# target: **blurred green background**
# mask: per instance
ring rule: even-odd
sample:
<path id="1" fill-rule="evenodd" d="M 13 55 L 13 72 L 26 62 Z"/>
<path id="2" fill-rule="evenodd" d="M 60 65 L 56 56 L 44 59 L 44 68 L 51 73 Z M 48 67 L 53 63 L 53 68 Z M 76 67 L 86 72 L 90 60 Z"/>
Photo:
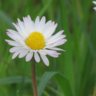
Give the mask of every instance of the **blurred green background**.
<path id="1" fill-rule="evenodd" d="M 26 63 L 24 59 L 18 59 L 18 58 L 14 60 L 11 59 L 12 55 L 9 51 L 10 46 L 6 43 L 4 39 L 8 38 L 6 35 L 6 30 L 9 28 L 14 28 L 12 24 L 12 22 L 16 22 L 17 18 L 23 19 L 21 18 L 28 15 L 30 15 L 33 19 L 34 21 L 37 16 L 46 16 L 47 20 L 53 20 L 58 23 L 58 26 L 57 31 L 63 29 L 65 30 L 65 33 L 67 37 L 67 42 L 64 46 L 60 46 L 67 52 L 63 52 L 61 56 L 57 59 L 51 58 L 49 56 L 50 62 L 50 66 L 46 68 L 42 62 L 40 64 L 36 64 L 37 70 L 37 74 L 38 88 L 39 96 L 96 96 L 96 89 L 95 85 L 96 81 L 96 13 L 93 9 L 93 7 L 92 0 L 0 0 L 0 96 L 33 96 L 31 79 L 31 63 Z"/>

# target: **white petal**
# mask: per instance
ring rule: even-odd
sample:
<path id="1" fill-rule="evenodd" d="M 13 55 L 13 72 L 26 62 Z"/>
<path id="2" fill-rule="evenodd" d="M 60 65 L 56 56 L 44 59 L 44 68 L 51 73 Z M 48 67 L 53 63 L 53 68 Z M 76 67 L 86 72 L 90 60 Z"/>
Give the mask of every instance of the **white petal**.
<path id="1" fill-rule="evenodd" d="M 45 24 L 46 20 L 45 16 L 42 17 L 40 22 L 43 24 Z"/>
<path id="2" fill-rule="evenodd" d="M 44 17 L 41 18 L 41 21 L 39 17 L 37 17 L 35 21 L 35 30 L 41 32 L 42 34 L 45 26 L 45 24 L 46 18 Z"/>
<path id="3" fill-rule="evenodd" d="M 16 41 L 20 41 L 23 40 L 23 39 L 19 33 L 13 30 L 9 29 L 10 30 L 6 30 L 8 31 L 7 34 L 10 38 Z"/>
<path id="4" fill-rule="evenodd" d="M 54 35 L 47 39 L 50 40 L 51 39 L 52 40 L 56 39 L 61 36 L 62 36 L 62 35 L 64 31 L 65 30 L 62 30 L 58 32 Z M 64 39 L 66 37 L 64 34 Z"/>
<path id="5" fill-rule="evenodd" d="M 38 52 L 44 55 L 47 55 L 46 51 L 45 53 L 44 50 L 39 50 Z"/>
<path id="6" fill-rule="evenodd" d="M 53 47 L 48 49 L 52 50 L 61 51 L 66 51 L 60 48 L 54 47 Z"/>
<path id="7" fill-rule="evenodd" d="M 25 18 L 27 18 L 29 23 L 31 24 L 29 25 L 34 25 L 34 23 L 30 16 L 29 15 Z"/>
<path id="8" fill-rule="evenodd" d="M 51 27 L 52 21 L 51 20 L 49 21 L 45 24 L 45 29 L 44 32 L 50 25 Z"/>
<path id="9" fill-rule="evenodd" d="M 12 54 L 13 53 L 21 50 L 22 52 L 23 47 L 13 47 L 9 50 Z"/>
<path id="10" fill-rule="evenodd" d="M 96 1 L 92 1 L 94 2 L 92 3 L 96 5 Z"/>
<path id="11" fill-rule="evenodd" d="M 47 45 L 46 48 L 50 48 L 62 45 L 63 44 L 68 40 L 65 39 L 60 40 L 62 41 L 55 42 L 57 43 Z"/>
<path id="12" fill-rule="evenodd" d="M 22 51 L 19 55 L 19 58 L 23 58 L 25 55 L 26 57 L 26 55 L 28 52 L 28 50 L 24 49 L 26 50 Z"/>
<path id="13" fill-rule="evenodd" d="M 37 52 L 34 53 L 34 58 L 36 62 L 40 62 L 40 58 Z"/>
<path id="14" fill-rule="evenodd" d="M 40 21 L 40 17 L 38 15 L 35 21 L 35 25 L 38 25 Z"/>
<path id="15" fill-rule="evenodd" d="M 96 11 L 96 7 L 92 8 Z"/>
<path id="16" fill-rule="evenodd" d="M 54 38 L 52 38 L 48 40 L 47 39 L 47 44 L 51 44 L 61 41 L 63 38 L 64 40 L 65 35 L 62 35 L 57 38 L 52 39 Z"/>
<path id="17" fill-rule="evenodd" d="M 19 54 L 19 52 L 15 52 L 12 57 L 12 59 L 15 59 Z"/>
<path id="18" fill-rule="evenodd" d="M 47 34 L 49 33 L 46 32 L 46 28 L 47 30 L 51 28 L 50 27 L 54 26 L 51 20 L 49 21 L 45 24 L 43 24 L 44 28 L 43 32 L 44 31 L 43 33 L 47 39 Z"/>
<path id="19" fill-rule="evenodd" d="M 28 36 L 31 32 L 35 31 L 34 30 L 34 23 L 31 18 L 32 17 L 28 16 L 23 18 L 25 29 L 27 33 Z"/>
<path id="20" fill-rule="evenodd" d="M 25 29 L 24 22 L 23 23 L 20 19 L 16 19 L 18 20 L 18 23 L 17 24 L 20 29 L 22 34 L 24 34 L 25 38 L 27 35 L 27 33 Z"/>
<path id="21" fill-rule="evenodd" d="M 21 44 L 21 45 L 25 45 L 24 39 L 22 37 L 19 33 L 13 30 L 11 30 L 9 29 L 7 33 L 8 36 L 15 41 Z"/>
<path id="22" fill-rule="evenodd" d="M 13 24 L 18 32 L 22 37 L 23 38 L 25 39 L 26 37 L 25 33 L 24 35 L 23 33 L 19 27 L 20 26 L 14 23 Z"/>
<path id="23" fill-rule="evenodd" d="M 45 34 L 47 39 L 55 32 L 57 25 L 58 24 L 53 24 L 55 25 L 50 25 L 48 29 L 46 29 L 48 30 L 44 32 L 47 34 Z"/>
<path id="24" fill-rule="evenodd" d="M 52 57 L 56 58 L 61 54 L 57 52 L 52 50 L 46 50 L 48 49 L 44 50 L 41 51 L 43 51 L 48 55 Z"/>
<path id="25" fill-rule="evenodd" d="M 47 55 L 45 55 L 40 52 L 40 55 L 43 61 L 46 66 L 49 66 L 49 61 L 47 57 L 45 56 Z"/>
<path id="26" fill-rule="evenodd" d="M 26 62 L 30 61 L 31 60 L 33 56 L 33 52 L 31 52 L 27 54 L 26 58 Z"/>
<path id="27" fill-rule="evenodd" d="M 67 41 L 66 39 L 62 39 L 62 40 L 57 42 L 53 44 L 53 48 L 55 46 L 59 46 L 63 44 Z"/>
<path id="28" fill-rule="evenodd" d="M 11 40 L 5 40 L 9 45 L 14 46 L 21 46 L 19 43 Z"/>
<path id="29" fill-rule="evenodd" d="M 42 27 L 43 29 L 44 25 L 42 25 L 40 21 L 40 17 L 38 15 L 35 21 L 35 31 L 40 32 L 42 32 Z"/>

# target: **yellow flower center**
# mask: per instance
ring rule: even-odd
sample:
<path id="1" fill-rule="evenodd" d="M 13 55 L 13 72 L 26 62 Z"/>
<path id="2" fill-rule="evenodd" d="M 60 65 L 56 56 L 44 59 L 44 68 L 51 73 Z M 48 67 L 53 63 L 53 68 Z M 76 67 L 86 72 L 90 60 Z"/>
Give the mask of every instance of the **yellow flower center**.
<path id="1" fill-rule="evenodd" d="M 38 32 L 32 32 L 25 41 L 26 45 L 30 47 L 31 49 L 35 50 L 39 50 L 44 48 L 45 46 L 45 39 L 42 33 Z"/>

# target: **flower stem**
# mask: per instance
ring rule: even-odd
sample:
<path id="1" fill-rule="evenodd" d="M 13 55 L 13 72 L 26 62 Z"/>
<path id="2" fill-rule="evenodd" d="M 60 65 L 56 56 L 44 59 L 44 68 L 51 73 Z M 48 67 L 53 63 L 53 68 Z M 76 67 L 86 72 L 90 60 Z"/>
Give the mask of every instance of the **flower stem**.
<path id="1" fill-rule="evenodd" d="M 32 60 L 33 64 L 32 62 L 32 79 L 33 91 L 34 96 L 38 96 L 37 86 L 36 77 L 36 65 L 34 64 L 36 64 L 35 60 Z"/>

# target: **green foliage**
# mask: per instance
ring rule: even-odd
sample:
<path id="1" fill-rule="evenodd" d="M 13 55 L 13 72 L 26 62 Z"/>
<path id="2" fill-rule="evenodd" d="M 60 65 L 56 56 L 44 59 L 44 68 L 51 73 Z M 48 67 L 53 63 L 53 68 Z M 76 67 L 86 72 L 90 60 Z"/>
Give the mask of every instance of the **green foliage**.
<path id="1" fill-rule="evenodd" d="M 6 29 L 10 28 L 14 28 L 12 24 L 13 20 L 15 22 L 17 18 L 21 18 L 24 16 L 30 15 L 33 19 L 35 19 L 37 15 L 41 16 L 45 15 L 47 18 L 47 20 L 51 19 L 56 21 L 58 24 L 58 29 L 56 30 L 64 29 L 67 37 L 67 43 L 63 46 L 61 47 L 67 52 L 63 52 L 61 56 L 58 59 L 50 58 L 50 66 L 47 68 L 42 65 L 44 64 L 37 64 L 37 70 L 38 88 L 39 96 L 96 96 L 96 94 L 94 94 L 96 90 L 95 86 L 96 80 L 96 12 L 91 8 L 95 5 L 92 5 L 92 0 L 7 0 L 0 0 L 0 96 L 32 96 L 31 77 L 31 65 L 30 63 L 26 63 L 24 59 L 18 59 L 18 58 L 14 60 L 11 59 L 11 55 L 8 50 L 10 47 L 9 45 L 5 43 L 4 39 L 8 38 L 6 35 Z"/>

